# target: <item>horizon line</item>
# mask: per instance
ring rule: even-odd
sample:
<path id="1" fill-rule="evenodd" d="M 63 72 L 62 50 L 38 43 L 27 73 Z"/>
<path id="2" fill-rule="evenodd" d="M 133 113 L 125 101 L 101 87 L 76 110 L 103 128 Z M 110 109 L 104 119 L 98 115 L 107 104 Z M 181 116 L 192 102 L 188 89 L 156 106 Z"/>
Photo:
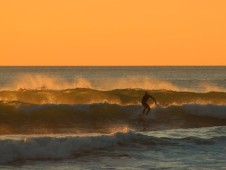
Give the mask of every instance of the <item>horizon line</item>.
<path id="1" fill-rule="evenodd" d="M 226 65 L 0 65 L 0 67 L 225 67 Z"/>

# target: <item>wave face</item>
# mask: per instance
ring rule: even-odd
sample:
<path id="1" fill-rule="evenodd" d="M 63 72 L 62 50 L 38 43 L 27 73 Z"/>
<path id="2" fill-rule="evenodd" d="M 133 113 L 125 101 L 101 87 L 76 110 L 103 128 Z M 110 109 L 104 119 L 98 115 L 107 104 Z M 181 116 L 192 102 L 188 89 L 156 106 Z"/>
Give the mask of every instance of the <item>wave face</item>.
<path id="1" fill-rule="evenodd" d="M 0 134 L 26 134 L 72 133 L 111 133 L 121 128 L 133 129 L 138 131 L 141 130 L 157 130 L 161 129 L 184 128 L 207 127 L 209 126 L 226 125 L 226 105 L 209 105 L 211 104 L 203 105 L 197 104 L 175 105 L 164 107 L 159 105 L 153 108 L 148 116 L 140 116 L 143 108 L 139 105 L 125 105 L 127 106 L 106 103 L 94 104 L 75 104 L 71 105 L 67 104 L 44 104 L 40 105 L 19 103 L 20 102 L 12 102 L 8 103 L 0 103 Z"/>
<path id="2" fill-rule="evenodd" d="M 9 91 L 11 90 L 0 91 L 0 100 L 5 101 L 18 101 L 23 103 L 40 104 L 83 104 L 102 103 L 106 103 L 124 105 L 130 105 L 139 104 L 142 96 L 146 90 L 155 97 L 159 104 L 163 106 L 187 104 L 215 104 L 222 105 L 226 104 L 226 92 L 211 92 L 203 93 L 184 91 L 159 90 L 154 90 L 132 89 L 119 89 L 104 91 L 86 88 L 75 88 L 77 89 L 59 90 L 49 90 L 45 89 L 39 90 L 30 90 L 22 89 Z"/>

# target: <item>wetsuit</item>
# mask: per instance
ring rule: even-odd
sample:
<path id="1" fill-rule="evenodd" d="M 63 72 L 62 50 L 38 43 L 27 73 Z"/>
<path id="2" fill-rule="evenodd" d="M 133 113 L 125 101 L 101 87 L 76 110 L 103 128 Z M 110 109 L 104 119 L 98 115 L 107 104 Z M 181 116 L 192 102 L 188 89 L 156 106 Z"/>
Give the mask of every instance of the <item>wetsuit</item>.
<path id="1" fill-rule="evenodd" d="M 151 98 L 154 100 L 154 101 L 156 105 L 156 100 L 154 99 L 155 98 L 150 95 L 146 93 L 145 94 L 142 98 L 142 101 L 141 102 L 144 107 L 143 114 L 147 108 L 148 110 L 146 114 L 148 114 L 150 110 L 150 107 L 147 103 L 148 99 Z"/>

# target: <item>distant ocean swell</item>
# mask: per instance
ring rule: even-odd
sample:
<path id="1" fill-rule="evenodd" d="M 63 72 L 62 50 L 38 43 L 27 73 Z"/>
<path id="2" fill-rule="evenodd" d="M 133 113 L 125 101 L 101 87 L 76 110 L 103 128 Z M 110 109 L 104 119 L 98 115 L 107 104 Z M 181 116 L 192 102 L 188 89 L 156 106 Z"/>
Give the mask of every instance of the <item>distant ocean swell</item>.
<path id="1" fill-rule="evenodd" d="M 219 142 L 224 142 L 226 138 L 225 136 L 219 136 L 206 139 L 205 138 L 191 137 L 178 138 L 154 137 L 129 131 L 130 132 L 119 132 L 114 134 L 108 135 L 84 136 L 47 136 L 49 137 L 41 136 L 31 136 L 21 137 L 16 139 L 10 138 L 0 139 L 0 148 L 1 152 L 0 157 L 0 164 L 16 163 L 17 162 L 31 160 L 57 160 L 73 158 L 89 154 L 98 154 L 98 150 L 101 150 L 107 154 L 107 151 L 115 150 L 125 148 L 123 149 L 137 148 L 143 149 L 147 147 L 152 147 L 152 149 L 164 149 L 164 147 L 171 146 L 171 147 L 176 146 L 187 147 L 188 144 L 193 145 L 213 145 Z M 129 156 L 128 154 L 123 156 Z"/>
<path id="2" fill-rule="evenodd" d="M 198 104 L 173 105 L 164 107 L 159 105 L 151 110 L 150 114 L 145 118 L 141 118 L 142 109 L 141 105 L 125 105 L 127 106 L 106 103 L 92 104 L 44 104 L 40 105 L 34 104 L 27 104 L 16 102 L 2 102 L 0 105 L 0 134 L 17 134 L 62 133 L 78 133 L 80 132 L 85 133 L 94 132 L 109 133 L 114 132 L 114 129 L 121 128 L 125 128 L 137 130 L 156 130 L 178 128 L 184 128 L 207 127 L 221 125 L 226 125 L 226 105 Z"/>

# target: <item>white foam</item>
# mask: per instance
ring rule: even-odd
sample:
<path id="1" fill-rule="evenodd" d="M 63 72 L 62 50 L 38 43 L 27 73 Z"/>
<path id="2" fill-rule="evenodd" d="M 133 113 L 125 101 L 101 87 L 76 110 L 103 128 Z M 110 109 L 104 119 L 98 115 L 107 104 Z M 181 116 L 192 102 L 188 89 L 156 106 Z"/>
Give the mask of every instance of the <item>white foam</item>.
<path id="1" fill-rule="evenodd" d="M 192 144 L 196 144 L 196 140 L 198 145 L 202 142 L 206 143 L 209 138 L 211 141 L 213 136 L 217 142 L 217 140 L 225 142 L 225 133 L 216 136 L 215 133 L 210 137 L 206 138 L 206 135 L 204 138 L 190 137 L 189 135 L 193 135 L 196 133 L 191 132 L 179 138 L 170 136 L 166 130 L 167 136 L 161 135 L 153 135 L 157 133 L 154 133 L 149 133 L 149 135 L 145 133 L 137 133 L 130 131 L 126 133 L 119 132 L 111 135 L 104 135 L 84 136 L 65 136 L 61 135 L 41 136 L 23 136 L 17 135 L 20 137 L 0 137 L 0 164 L 5 164 L 12 163 L 17 161 L 26 160 L 32 160 L 36 161 L 42 160 L 46 160 L 67 159 L 72 158 L 76 159 L 76 156 L 82 156 L 92 152 L 99 149 L 104 150 L 120 149 L 122 147 L 129 147 L 128 149 L 140 147 L 140 145 L 142 149 L 144 145 L 153 147 L 156 146 L 168 146 L 177 143 Z M 192 130 L 183 130 L 183 132 L 177 132 L 180 133 L 184 133 Z M 209 135 L 207 131 L 206 133 L 207 137 Z M 165 133 L 161 131 L 157 132 L 160 133 Z M 213 141 L 212 140 L 210 144 L 212 145 Z M 202 131 L 198 130 L 200 132 Z"/>
<path id="2" fill-rule="evenodd" d="M 25 137 L 19 140 L 7 139 L 0 139 L 0 152 L 1 150 L 0 159 L 0 164 L 10 163 L 11 162 L 21 160 L 29 160 L 52 159 L 66 159 L 72 157 L 77 154 L 81 154 L 86 151 L 91 151 L 97 149 L 106 149 L 118 146 L 123 142 L 129 142 L 131 139 L 136 138 L 136 134 L 132 132 L 126 133 L 118 133 L 111 135 L 94 136 L 82 137 L 77 136 L 57 137 Z"/>

